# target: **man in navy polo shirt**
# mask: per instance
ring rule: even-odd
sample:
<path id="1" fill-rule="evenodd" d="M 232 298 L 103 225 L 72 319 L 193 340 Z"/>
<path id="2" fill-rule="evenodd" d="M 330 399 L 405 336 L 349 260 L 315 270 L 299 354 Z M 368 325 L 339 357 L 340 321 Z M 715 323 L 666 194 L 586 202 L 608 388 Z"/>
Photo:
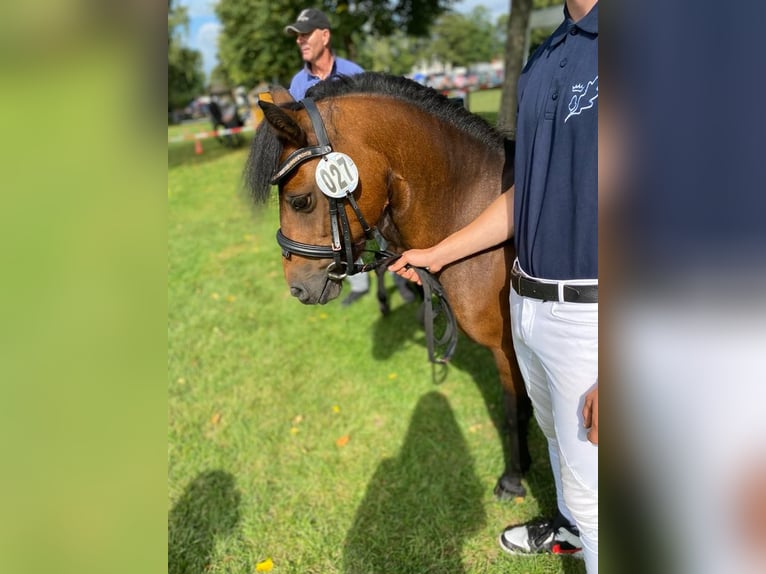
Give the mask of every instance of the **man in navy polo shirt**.
<path id="1" fill-rule="evenodd" d="M 588 574 L 598 572 L 598 289 L 597 208 L 598 0 L 566 0 L 563 23 L 529 60 L 519 79 L 514 185 L 468 225 L 429 249 L 407 251 L 389 269 L 417 283 L 417 275 L 405 265 L 427 267 L 434 273 L 447 264 L 503 242 L 514 236 L 518 256 L 512 271 L 510 299 L 514 347 L 539 426 L 546 437 L 557 494 L 557 516 L 506 528 L 500 535 L 501 548 L 514 555 L 547 552 L 584 558 Z"/>
<path id="2" fill-rule="evenodd" d="M 296 42 L 299 47 L 304 66 L 292 79 L 289 90 L 292 97 L 297 101 L 303 99 L 307 90 L 320 81 L 333 76 L 358 74 L 364 71 L 360 66 L 348 60 L 335 56 L 331 48 L 331 25 L 325 14 L 318 10 L 309 8 L 301 11 L 294 23 L 284 27 L 284 33 L 296 35 Z M 347 276 L 351 291 L 348 296 L 344 298 L 341 304 L 347 306 L 357 301 L 369 291 L 369 278 L 366 272 Z"/>

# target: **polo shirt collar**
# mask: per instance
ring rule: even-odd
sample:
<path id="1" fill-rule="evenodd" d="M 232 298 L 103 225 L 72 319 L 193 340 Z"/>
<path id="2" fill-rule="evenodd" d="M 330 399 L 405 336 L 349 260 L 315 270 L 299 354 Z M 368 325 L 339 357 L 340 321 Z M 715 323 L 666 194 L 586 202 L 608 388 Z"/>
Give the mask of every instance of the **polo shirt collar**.
<path id="1" fill-rule="evenodd" d="M 577 28 L 589 34 L 594 35 L 598 35 L 598 1 L 588 14 L 587 14 L 577 22 L 573 22 L 565 5 L 563 9 L 565 20 L 552 35 L 550 47 L 553 48 L 566 38 L 566 36 L 572 28 Z"/>
<path id="2" fill-rule="evenodd" d="M 327 79 L 336 75 L 337 65 L 337 58 L 333 57 L 333 62 L 330 73 L 328 74 Z M 305 68 L 307 75 L 311 78 L 318 78 L 318 76 L 315 76 L 311 71 L 310 65 L 307 61 L 305 64 Z"/>
<path id="3" fill-rule="evenodd" d="M 598 1 L 588 14 L 587 14 L 574 25 L 583 31 L 593 35 L 598 34 Z"/>

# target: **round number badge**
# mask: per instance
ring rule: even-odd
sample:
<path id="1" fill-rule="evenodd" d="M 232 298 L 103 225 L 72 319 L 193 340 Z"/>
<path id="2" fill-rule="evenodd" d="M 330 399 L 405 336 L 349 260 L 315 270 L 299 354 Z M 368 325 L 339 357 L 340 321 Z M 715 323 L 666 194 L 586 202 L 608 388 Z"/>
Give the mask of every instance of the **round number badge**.
<path id="1" fill-rule="evenodd" d="M 316 168 L 315 175 L 316 182 L 321 191 L 326 195 L 333 198 L 342 198 L 355 190 L 359 182 L 359 175 L 357 167 L 351 158 L 346 154 L 339 152 L 332 152 L 321 158 Z"/>

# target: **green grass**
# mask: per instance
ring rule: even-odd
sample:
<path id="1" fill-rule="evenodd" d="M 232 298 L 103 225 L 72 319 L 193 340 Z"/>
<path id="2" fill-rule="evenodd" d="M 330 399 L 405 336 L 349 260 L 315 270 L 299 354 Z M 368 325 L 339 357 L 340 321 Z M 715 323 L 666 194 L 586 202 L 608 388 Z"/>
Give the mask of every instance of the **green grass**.
<path id="1" fill-rule="evenodd" d="M 502 91 L 498 87 L 491 89 L 481 90 L 470 93 L 467 100 L 470 111 L 484 117 L 487 121 L 493 125 L 497 122 Z"/>
<path id="2" fill-rule="evenodd" d="M 495 540 L 502 527 L 551 511 L 556 501 L 543 439 L 535 426 L 531 437 L 536 466 L 525 482 L 530 494 L 523 502 L 498 503 L 491 492 L 504 463 L 496 425 L 500 416 L 500 392 L 489 352 L 462 337 L 452 363 L 444 373 L 428 364 L 423 332 L 416 318 L 416 304 L 404 305 L 387 277 L 393 311 L 383 319 L 372 295 L 345 309 L 335 300 L 324 306 L 304 306 L 290 296 L 282 273 L 280 251 L 273 237 L 278 226 L 276 201 L 254 212 L 238 194 L 246 147 L 232 151 L 206 139 L 204 154 L 196 156 L 191 142 L 168 146 L 168 453 L 169 573 L 251 573 L 257 563 L 270 557 L 274 573 L 542 574 L 584 572 L 579 561 L 555 557 L 513 558 L 501 552 Z"/>

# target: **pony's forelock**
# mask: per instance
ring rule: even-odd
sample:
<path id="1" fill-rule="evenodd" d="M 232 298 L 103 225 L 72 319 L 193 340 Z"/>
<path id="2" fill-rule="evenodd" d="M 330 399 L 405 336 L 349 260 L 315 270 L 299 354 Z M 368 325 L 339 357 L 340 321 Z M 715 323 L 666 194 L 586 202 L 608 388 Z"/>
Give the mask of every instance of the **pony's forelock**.
<path id="1" fill-rule="evenodd" d="M 278 164 L 282 151 L 282 145 L 267 122 L 263 121 L 256 130 L 251 145 L 246 163 L 244 175 L 245 185 L 254 203 L 265 203 L 270 196 L 271 188 L 271 178 Z"/>

